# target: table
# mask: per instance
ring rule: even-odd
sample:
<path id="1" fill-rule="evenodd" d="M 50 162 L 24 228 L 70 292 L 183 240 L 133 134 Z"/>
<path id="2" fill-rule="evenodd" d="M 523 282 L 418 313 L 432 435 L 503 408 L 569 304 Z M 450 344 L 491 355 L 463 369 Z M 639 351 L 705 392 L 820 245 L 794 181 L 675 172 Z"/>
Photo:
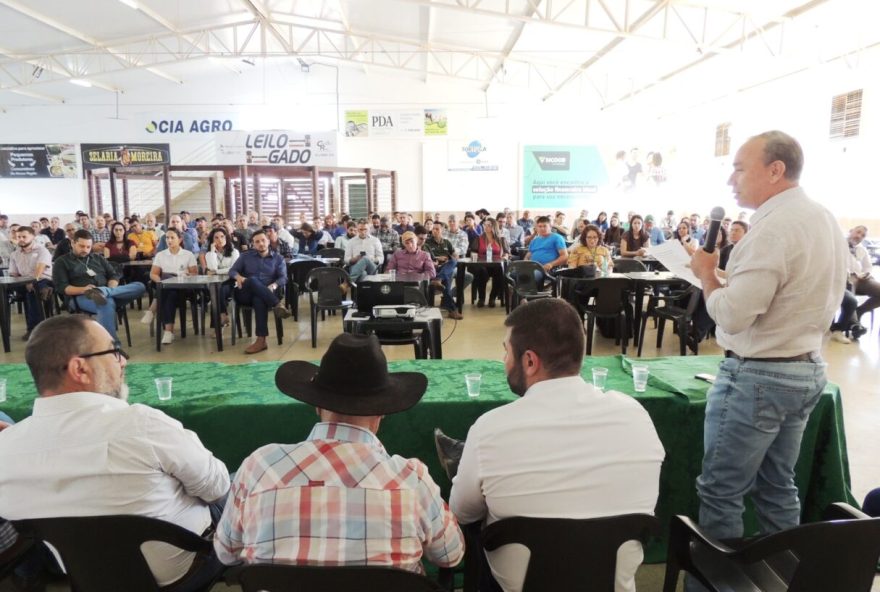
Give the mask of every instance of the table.
<path id="1" fill-rule="evenodd" d="M 134 361 L 125 368 L 132 403 L 146 403 L 181 421 L 185 427 L 195 431 L 208 448 L 234 472 L 249 453 L 268 442 L 299 442 L 307 436 L 316 421 L 314 408 L 286 397 L 275 388 L 274 377 L 279 361 L 236 365 L 213 363 L 142 364 Z M 692 377 L 698 373 L 716 373 L 720 356 L 707 356 L 640 359 L 636 363 L 649 366 L 651 373 L 646 393 L 633 394 L 629 359 L 622 356 L 585 358 L 581 374 L 588 380 L 594 366 L 608 367 L 607 388 L 631 394 L 650 414 L 667 454 L 661 472 L 657 514 L 665 530 L 672 514 L 697 515 L 698 503 L 694 482 L 701 469 L 706 384 Z M 409 360 L 388 363 L 391 371 L 420 371 L 429 377 L 428 389 L 422 401 L 410 410 L 385 417 L 378 434 L 389 453 L 422 459 L 446 497 L 451 484 L 439 464 L 433 442 L 433 429 L 438 426 L 451 437 L 464 438 L 470 426 L 484 412 L 517 399 L 508 389 L 503 362 L 483 360 Z M 840 390 L 830 383 L 808 421 L 796 470 L 804 521 L 818 521 L 826 504 L 841 501 L 857 505 L 850 490 L 850 479 Z M 30 374 L 24 364 L 6 364 L 2 373 L 8 380 L 8 400 L 0 409 L 18 421 L 30 414 L 35 391 Z M 174 376 L 174 395 L 170 401 L 157 401 L 153 377 Z M 467 398 L 464 375 L 470 372 L 482 373 L 481 395 L 477 398 Z M 665 560 L 664 544 L 656 541 L 646 548 L 646 561 L 657 562 Z M 756 526 L 752 510 L 747 511 L 747 528 L 753 533 Z"/>
<path id="2" fill-rule="evenodd" d="M 201 290 L 209 293 L 213 303 L 211 315 L 213 325 L 215 329 L 215 335 L 218 351 L 223 351 L 222 330 L 220 319 L 220 304 L 221 293 L 220 286 L 230 278 L 226 276 L 216 275 L 197 275 L 193 276 L 179 276 L 168 278 L 156 284 L 157 311 L 155 315 L 156 331 L 156 350 L 161 352 L 161 338 L 163 333 L 162 314 L 162 300 L 164 291 L 183 290 Z M 204 326 L 201 331 L 204 333 Z"/>
<path id="3" fill-rule="evenodd" d="M 484 259 L 468 258 L 459 258 L 457 263 L 456 278 L 456 303 L 459 313 L 463 312 L 464 298 L 465 272 L 468 267 L 500 267 L 502 275 L 504 274 L 506 265 L 506 260 L 498 258 L 493 258 L 492 262 Z M 502 286 L 502 293 L 506 295 L 506 286 Z M 502 296 L 502 302 L 506 296 Z"/>
<path id="4" fill-rule="evenodd" d="M 442 315 L 440 309 L 436 307 L 420 308 L 413 320 L 360 318 L 356 316 L 357 312 L 349 307 L 343 320 L 343 330 L 348 333 L 359 333 L 363 330 L 381 331 L 382 330 L 397 331 L 411 329 L 418 329 L 427 331 L 431 358 L 437 360 L 442 359 Z"/>
<path id="5" fill-rule="evenodd" d="M 11 328 L 11 310 L 8 295 L 9 290 L 25 286 L 35 281 L 35 278 L 27 276 L 12 277 L 4 276 L 0 276 L 0 333 L 2 333 L 3 348 L 5 353 L 9 353 L 11 350 L 10 338 Z"/>

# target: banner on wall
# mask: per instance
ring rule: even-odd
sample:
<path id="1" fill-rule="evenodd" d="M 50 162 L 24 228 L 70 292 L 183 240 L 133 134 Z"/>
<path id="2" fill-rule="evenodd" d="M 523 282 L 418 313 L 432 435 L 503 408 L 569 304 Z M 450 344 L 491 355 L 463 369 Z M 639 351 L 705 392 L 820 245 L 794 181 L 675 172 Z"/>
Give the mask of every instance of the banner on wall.
<path id="1" fill-rule="evenodd" d="M 581 205 L 577 200 L 590 197 L 597 193 L 600 187 L 608 183 L 607 171 L 598 149 L 594 146 L 538 146 L 526 145 L 523 152 L 523 208 L 566 208 Z"/>
<path id="2" fill-rule="evenodd" d="M 447 135 L 447 119 L 445 109 L 423 109 L 419 110 L 345 110 L 345 137 L 361 138 L 420 138 L 426 136 Z"/>
<path id="3" fill-rule="evenodd" d="M 143 128 L 147 133 L 161 135 L 172 134 L 177 135 L 200 134 L 207 134 L 234 130 L 237 123 L 235 114 L 220 114 L 214 113 L 198 114 L 176 113 L 146 113 L 141 115 Z"/>
<path id="4" fill-rule="evenodd" d="M 268 130 L 264 131 L 221 132 L 215 135 L 217 150 L 217 164 L 226 165 L 244 165 L 248 164 L 269 165 L 305 166 L 331 167 L 336 166 L 338 161 L 337 138 L 336 132 L 314 132 L 308 133 L 289 131 Z"/>
<path id="5" fill-rule="evenodd" d="M 169 144 L 80 144 L 84 170 L 94 169 L 106 167 L 134 167 L 157 166 L 171 164 Z"/>
<path id="6" fill-rule="evenodd" d="M 496 171 L 500 169 L 494 152 L 490 150 L 490 146 L 478 140 L 456 142 L 452 141 L 447 142 L 447 153 L 448 171 Z"/>
<path id="7" fill-rule="evenodd" d="M 75 145 L 71 144 L 25 144 L 11 145 L 2 144 L 0 148 L 0 178 L 75 178 L 77 174 Z"/>

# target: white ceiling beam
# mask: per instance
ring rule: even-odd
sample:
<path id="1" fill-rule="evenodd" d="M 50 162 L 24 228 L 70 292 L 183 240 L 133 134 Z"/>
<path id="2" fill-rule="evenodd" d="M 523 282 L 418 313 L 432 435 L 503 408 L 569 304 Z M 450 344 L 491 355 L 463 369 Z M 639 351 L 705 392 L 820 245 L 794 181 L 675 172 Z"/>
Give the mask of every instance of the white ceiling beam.
<path id="1" fill-rule="evenodd" d="M 501 53 L 503 57 L 499 59 L 492 71 L 491 75 L 486 81 L 481 90 L 486 93 L 499 72 L 503 72 L 504 66 L 504 60 L 508 58 L 521 37 L 526 25 L 527 21 L 517 21 L 514 26 L 514 29 L 509 36 Z M 537 11 L 542 0 L 529 1 L 525 16 L 531 18 Z M 546 12 L 550 13 L 550 6 L 548 6 Z"/>
<path id="2" fill-rule="evenodd" d="M 46 95 L 21 88 L 7 89 L 0 87 L 0 91 L 5 90 L 21 95 L 57 104 L 61 104 L 65 103 L 65 99 L 61 97 Z"/>
<path id="3" fill-rule="evenodd" d="M 289 42 L 275 27 L 272 21 L 269 11 L 260 0 L 241 0 L 247 9 L 251 12 L 254 17 L 262 23 L 265 30 L 269 32 L 288 54 L 293 54 L 294 52 Z"/>

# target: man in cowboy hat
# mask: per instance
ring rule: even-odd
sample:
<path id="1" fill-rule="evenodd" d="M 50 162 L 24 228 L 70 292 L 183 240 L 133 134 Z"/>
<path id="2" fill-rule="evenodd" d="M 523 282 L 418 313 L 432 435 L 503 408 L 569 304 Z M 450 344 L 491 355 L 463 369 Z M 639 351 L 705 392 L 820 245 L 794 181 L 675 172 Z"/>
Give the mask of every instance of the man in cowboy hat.
<path id="1" fill-rule="evenodd" d="M 283 393 L 316 407 L 320 419 L 304 442 L 296 444 L 270 444 L 255 451 L 242 464 L 235 477 L 228 502 L 217 529 L 214 546 L 222 563 L 267 563 L 389 566 L 419 572 L 423 555 L 440 567 L 455 566 L 463 557 L 463 535 L 422 461 L 389 455 L 376 436 L 383 415 L 407 410 L 420 400 L 428 386 L 423 373 L 390 373 L 376 336 L 342 334 L 334 339 L 319 366 L 303 361 L 288 361 L 276 371 L 276 385 Z"/>

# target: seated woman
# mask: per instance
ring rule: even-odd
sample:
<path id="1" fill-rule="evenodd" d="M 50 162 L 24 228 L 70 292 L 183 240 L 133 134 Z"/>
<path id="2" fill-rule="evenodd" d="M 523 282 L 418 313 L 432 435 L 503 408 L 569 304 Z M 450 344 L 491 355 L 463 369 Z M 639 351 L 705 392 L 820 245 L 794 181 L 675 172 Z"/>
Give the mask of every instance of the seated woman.
<path id="1" fill-rule="evenodd" d="M 604 234 L 604 243 L 609 246 L 619 246 L 623 235 L 623 230 L 620 225 L 618 216 L 612 215 L 607 229 Z"/>
<path id="2" fill-rule="evenodd" d="M 690 223 L 686 220 L 682 220 L 673 234 L 673 238 L 677 240 L 682 244 L 689 255 L 693 255 L 695 251 L 699 248 L 699 244 L 697 240 L 690 235 Z"/>
<path id="3" fill-rule="evenodd" d="M 601 234 L 605 233 L 609 227 L 608 219 L 606 211 L 601 211 L 598 215 L 597 219 L 594 221 L 594 225 L 598 227 Z"/>
<path id="4" fill-rule="evenodd" d="M 595 265 L 597 270 L 607 269 L 610 274 L 612 267 L 612 263 L 610 252 L 602 243 L 600 236 L 600 229 L 592 223 L 585 226 L 580 236 L 578 241 L 570 253 L 567 266 L 571 269 L 576 269 L 586 265 Z"/>
<path id="5" fill-rule="evenodd" d="M 585 227 L 590 224 L 589 220 L 584 218 L 580 218 L 576 221 L 575 226 L 572 230 L 570 240 L 575 241 L 570 248 L 570 250 L 574 248 L 577 244 L 578 240 L 582 234 Z"/>
<path id="6" fill-rule="evenodd" d="M 208 246 L 207 252 L 200 256 L 202 268 L 206 270 L 207 275 L 228 276 L 229 270 L 239 257 L 239 251 L 235 249 L 225 228 L 219 227 L 214 229 L 209 233 L 207 242 Z M 230 279 L 220 286 L 220 302 L 216 304 L 221 315 L 222 326 L 228 326 L 227 301 L 231 298 L 234 280 Z"/>
<path id="7" fill-rule="evenodd" d="M 297 231 L 292 233 L 295 238 L 299 241 L 299 254 L 308 255 L 313 257 L 317 255 L 318 250 L 318 246 L 322 238 L 322 231 L 316 231 L 315 228 L 306 222 L 304 222 Z"/>
<path id="8" fill-rule="evenodd" d="M 193 253 L 181 247 L 182 241 L 181 233 L 176 228 L 170 228 L 166 230 L 165 238 L 168 248 L 156 254 L 150 272 L 150 277 L 153 282 L 158 283 L 164 279 L 180 275 L 196 275 L 198 272 L 196 259 Z M 178 299 L 169 297 L 164 299 L 160 313 L 164 327 L 164 331 L 161 343 L 166 345 L 174 342 L 174 322 Z"/>
<path id="9" fill-rule="evenodd" d="M 645 256 L 650 243 L 650 238 L 643 226 L 643 220 L 641 216 L 636 214 L 630 219 L 630 228 L 622 237 L 620 243 L 620 255 L 623 257 L 630 257 Z"/>
<path id="10" fill-rule="evenodd" d="M 137 247 L 134 242 L 127 238 L 127 233 L 124 223 L 117 222 L 112 225 L 110 239 L 104 246 L 104 257 L 109 261 L 122 263 L 134 260 L 137 255 Z"/>
<path id="11" fill-rule="evenodd" d="M 483 233 L 470 243 L 469 252 L 474 254 L 480 260 L 485 260 L 488 248 L 492 247 L 492 261 L 509 259 L 510 251 L 508 243 L 499 233 L 496 220 L 488 216 L 482 223 Z M 473 266 L 471 270 L 474 277 L 472 289 L 477 289 L 477 307 L 481 308 L 485 306 L 486 292 L 486 287 L 490 278 L 492 279 L 492 286 L 489 297 L 489 307 L 494 308 L 495 300 L 500 297 L 505 282 L 501 266 Z"/>

